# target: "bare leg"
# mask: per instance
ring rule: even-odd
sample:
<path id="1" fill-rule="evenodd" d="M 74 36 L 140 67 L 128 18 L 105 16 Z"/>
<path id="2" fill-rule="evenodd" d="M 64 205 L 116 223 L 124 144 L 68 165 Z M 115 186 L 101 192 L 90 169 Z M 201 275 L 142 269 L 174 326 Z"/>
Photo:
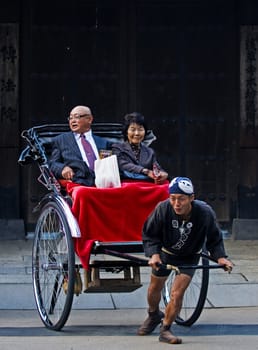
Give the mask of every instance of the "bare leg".
<path id="1" fill-rule="evenodd" d="M 155 311 L 159 308 L 159 304 L 161 299 L 161 292 L 167 277 L 156 277 L 155 275 L 151 275 L 151 278 L 150 283 L 148 289 L 147 298 L 149 306 L 149 311 L 151 312 Z"/>
<path id="2" fill-rule="evenodd" d="M 149 306 L 148 312 L 148 316 L 140 327 L 137 332 L 138 335 L 146 335 L 152 333 L 155 328 L 160 324 L 164 316 L 164 313 L 160 310 L 159 309 L 159 305 L 161 297 L 161 291 L 164 285 L 164 283 L 166 279 L 166 277 L 157 277 L 151 274 L 151 278 L 150 283 L 148 289 L 147 298 Z"/>
<path id="3" fill-rule="evenodd" d="M 160 335 L 159 339 L 160 341 L 172 344 L 179 344 L 183 341 L 175 336 L 174 336 L 170 330 L 170 327 L 181 310 L 184 293 L 188 286 L 191 280 L 191 277 L 185 274 L 181 274 L 176 276 L 173 284 L 171 290 L 170 301 L 167 305 L 165 311 L 165 315 L 160 331 Z"/>
<path id="4" fill-rule="evenodd" d="M 174 321 L 176 317 L 179 313 L 181 309 L 184 293 L 191 281 L 191 277 L 185 274 L 181 274 L 176 276 L 173 284 L 171 290 L 170 301 L 167 306 L 165 310 L 165 316 L 163 322 L 164 325 L 171 325 Z"/>

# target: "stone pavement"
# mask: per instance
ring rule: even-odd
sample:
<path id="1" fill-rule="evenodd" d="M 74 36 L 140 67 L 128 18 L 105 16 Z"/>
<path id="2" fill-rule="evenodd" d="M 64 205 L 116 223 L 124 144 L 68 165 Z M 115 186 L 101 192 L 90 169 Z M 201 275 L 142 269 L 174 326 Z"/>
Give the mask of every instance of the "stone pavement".
<path id="1" fill-rule="evenodd" d="M 171 349 L 186 350 L 258 350 L 258 325 L 257 321 L 258 307 L 251 307 L 241 308 L 213 308 L 205 309 L 196 323 L 191 327 L 182 327 L 173 323 L 172 329 L 175 334 L 183 339 L 183 344 L 175 347 L 158 341 L 159 331 L 158 326 L 151 335 L 144 337 L 136 334 L 139 325 L 146 316 L 146 310 L 140 309 L 100 310 L 72 310 L 66 325 L 61 332 L 54 332 L 44 327 L 36 311 L 32 310 L 5 310 L 0 312 L 0 350 L 7 350 L 44 350 L 48 349 L 55 350 L 83 350 L 87 349 L 102 350 L 167 350 Z"/>
<path id="2" fill-rule="evenodd" d="M 207 302 L 204 308 L 241 307 L 249 307 L 258 306 L 258 240 L 235 240 L 229 238 L 225 240 L 225 246 L 228 254 L 235 266 L 232 273 L 229 274 L 220 269 L 211 270 L 211 274 Z M 31 271 L 31 261 L 32 239 L 5 241 L 7 240 L 0 241 L 0 309 L 13 310 L 32 310 L 36 308 L 33 295 Z M 147 307 L 146 300 L 146 293 L 149 277 L 150 270 L 147 266 L 146 268 L 141 268 L 141 277 L 143 286 L 135 291 L 130 293 L 102 293 L 82 294 L 78 297 L 74 297 L 73 309 L 121 309 L 125 308 L 142 309 Z"/>

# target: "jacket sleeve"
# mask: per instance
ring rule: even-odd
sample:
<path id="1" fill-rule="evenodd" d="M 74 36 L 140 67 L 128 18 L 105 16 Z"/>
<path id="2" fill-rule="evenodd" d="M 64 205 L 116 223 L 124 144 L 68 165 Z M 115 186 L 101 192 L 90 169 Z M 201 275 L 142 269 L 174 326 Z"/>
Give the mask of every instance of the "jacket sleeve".
<path id="1" fill-rule="evenodd" d="M 143 229 L 142 235 L 144 251 L 146 256 L 150 257 L 154 254 L 159 254 L 161 250 L 163 243 L 162 245 L 163 229 L 162 231 L 163 225 L 162 212 L 160 204 L 158 204 L 154 210 L 147 219 L 144 224 Z"/>
<path id="2" fill-rule="evenodd" d="M 52 145 L 52 151 L 51 156 L 49 162 L 50 169 L 57 178 L 62 178 L 62 171 L 65 165 L 62 159 L 62 156 L 61 149 L 58 143 L 58 139 L 54 139 Z"/>
<path id="3" fill-rule="evenodd" d="M 207 249 L 213 258 L 217 260 L 222 257 L 227 257 L 224 246 L 224 243 L 222 234 L 221 230 L 217 221 L 216 215 L 212 208 L 210 206 L 209 208 L 209 212 L 210 212 L 207 219 L 208 221 L 208 227 L 207 240 L 206 245 Z"/>
<path id="4" fill-rule="evenodd" d="M 125 148 L 125 144 L 121 143 L 123 144 L 113 144 L 112 147 L 112 153 L 117 156 L 118 163 L 120 171 L 127 171 L 133 173 L 138 173 L 140 174 L 144 168 L 144 165 L 138 164 L 135 162 L 133 152 L 131 152 Z"/>

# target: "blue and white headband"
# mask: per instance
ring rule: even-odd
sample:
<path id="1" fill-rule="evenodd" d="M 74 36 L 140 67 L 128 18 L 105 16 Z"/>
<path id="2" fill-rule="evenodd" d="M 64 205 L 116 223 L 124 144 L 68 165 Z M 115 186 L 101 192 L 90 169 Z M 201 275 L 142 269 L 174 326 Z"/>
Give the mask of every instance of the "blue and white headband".
<path id="1" fill-rule="evenodd" d="M 170 182 L 169 187 L 169 194 L 179 194 L 192 195 L 194 192 L 194 188 L 192 182 L 189 178 L 185 177 L 176 177 Z"/>

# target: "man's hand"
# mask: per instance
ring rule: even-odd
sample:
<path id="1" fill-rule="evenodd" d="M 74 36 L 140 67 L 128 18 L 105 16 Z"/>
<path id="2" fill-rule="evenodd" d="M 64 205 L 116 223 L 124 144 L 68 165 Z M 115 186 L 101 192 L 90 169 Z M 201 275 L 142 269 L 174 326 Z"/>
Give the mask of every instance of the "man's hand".
<path id="1" fill-rule="evenodd" d="M 160 258 L 160 255 L 158 254 L 153 254 L 148 263 L 153 269 L 158 270 L 159 270 L 158 264 L 161 264 L 162 262 Z"/>
<path id="2" fill-rule="evenodd" d="M 65 166 L 62 171 L 62 177 L 67 180 L 72 180 L 73 176 L 74 176 L 74 172 L 73 171 L 69 166 Z"/>
<path id="3" fill-rule="evenodd" d="M 224 267 L 224 270 L 230 273 L 231 273 L 231 272 L 233 268 L 233 263 L 229 260 L 225 258 L 219 258 L 218 260 L 218 264 L 221 265 L 225 266 Z"/>

